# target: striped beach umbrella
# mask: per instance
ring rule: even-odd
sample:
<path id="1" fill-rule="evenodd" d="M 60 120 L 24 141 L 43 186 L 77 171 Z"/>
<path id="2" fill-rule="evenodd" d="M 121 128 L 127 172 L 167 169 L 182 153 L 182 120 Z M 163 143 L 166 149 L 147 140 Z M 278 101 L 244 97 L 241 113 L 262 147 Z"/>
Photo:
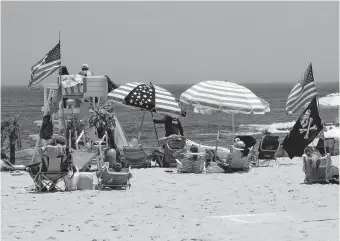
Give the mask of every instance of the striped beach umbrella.
<path id="1" fill-rule="evenodd" d="M 252 91 L 245 87 L 228 81 L 218 81 L 210 80 L 201 82 L 191 87 L 181 94 L 180 98 L 180 102 L 193 105 L 197 110 L 202 110 L 223 111 L 221 112 L 236 114 L 236 113 L 251 114 L 263 114 L 270 111 L 269 103 L 260 98 L 255 95 Z"/>
<path id="2" fill-rule="evenodd" d="M 112 90 L 107 96 L 108 101 L 112 101 L 129 106 L 127 107 L 139 108 L 142 110 L 164 114 L 172 116 L 185 116 L 185 111 L 182 106 L 180 102 L 176 100 L 175 96 L 171 93 L 163 88 L 152 84 L 153 83 L 148 84 L 136 82 L 131 82 L 120 86 L 116 89 Z"/>
<path id="3" fill-rule="evenodd" d="M 270 111 L 269 103 L 255 95 L 252 91 L 245 87 L 228 81 L 207 80 L 199 83 L 191 87 L 181 94 L 180 101 L 185 104 L 189 104 L 193 106 L 195 112 L 206 114 L 211 114 L 212 112 L 227 113 L 231 113 L 232 117 L 233 139 L 234 137 L 234 114 L 240 113 L 245 114 L 263 114 Z M 219 133 L 218 129 L 216 144 L 216 149 L 218 143 Z"/>

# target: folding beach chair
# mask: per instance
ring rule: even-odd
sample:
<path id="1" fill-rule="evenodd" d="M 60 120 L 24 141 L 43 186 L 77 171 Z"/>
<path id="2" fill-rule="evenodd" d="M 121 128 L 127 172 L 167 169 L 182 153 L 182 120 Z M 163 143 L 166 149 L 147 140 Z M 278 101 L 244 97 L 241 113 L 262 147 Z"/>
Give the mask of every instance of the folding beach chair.
<path id="1" fill-rule="evenodd" d="M 108 163 L 103 163 L 102 159 L 98 161 L 98 167 L 97 176 L 96 174 L 98 181 L 98 189 L 101 190 L 108 187 L 108 188 L 112 188 L 117 189 L 122 188 L 126 189 L 131 187 L 130 181 L 129 181 L 132 176 L 130 171 L 132 167 L 125 168 L 123 169 L 119 172 L 117 172 L 112 169 L 108 167 Z"/>
<path id="2" fill-rule="evenodd" d="M 176 167 L 177 163 L 175 158 L 173 155 L 175 152 L 185 148 L 186 144 L 186 138 L 182 136 L 179 136 L 175 135 L 173 136 L 169 136 L 165 143 L 164 148 L 164 154 L 163 167 Z"/>
<path id="3" fill-rule="evenodd" d="M 279 136 L 264 135 L 259 145 L 258 152 L 258 163 L 257 161 L 258 166 L 268 166 L 271 160 L 277 161 L 276 160 L 275 153 L 277 152 L 280 147 Z"/>
<path id="4" fill-rule="evenodd" d="M 78 170 L 81 171 L 87 171 L 91 170 L 91 166 L 93 165 L 97 165 L 98 159 L 104 156 L 104 152 L 108 147 L 107 138 L 107 134 L 106 132 L 102 138 L 98 138 L 97 132 L 95 128 L 90 128 L 86 130 L 85 130 L 81 133 L 76 141 L 76 149 L 73 154 L 74 158 L 74 163 Z M 85 140 L 82 142 L 86 143 L 86 140 L 90 142 L 91 142 L 91 147 L 89 150 L 86 146 L 80 149 L 78 144 L 81 139 Z"/>
<path id="5" fill-rule="evenodd" d="M 153 156 L 147 154 L 142 146 L 133 147 L 123 146 L 123 152 L 126 162 L 125 167 L 131 166 L 129 167 L 134 168 L 147 168 L 151 166 L 151 163 L 150 158 Z"/>
<path id="6" fill-rule="evenodd" d="M 41 162 L 33 164 L 28 166 L 28 170 L 35 184 L 36 188 L 38 192 L 46 191 L 61 190 L 57 185 L 60 180 L 65 180 L 63 179 L 69 172 L 68 167 L 69 163 L 70 153 L 67 153 L 67 146 L 47 146 L 45 147 L 41 147 L 38 149 L 39 155 L 41 158 Z"/>
<path id="7" fill-rule="evenodd" d="M 79 172 L 90 169 L 91 171 L 91 165 L 95 162 L 93 161 L 97 161 L 97 157 L 98 159 L 100 155 L 98 150 L 95 149 L 89 150 L 85 148 L 81 149 L 74 150 L 72 154 L 73 158 L 73 162 Z"/>
<path id="8" fill-rule="evenodd" d="M 308 157 L 307 154 L 303 154 L 303 170 L 305 174 L 305 178 L 304 182 L 307 184 L 318 183 L 328 183 L 330 179 L 334 177 L 335 176 L 339 177 L 339 171 L 337 167 L 333 166 L 332 165 L 331 155 L 328 152 L 326 156 L 316 158 Z"/>
<path id="9" fill-rule="evenodd" d="M 228 164 L 228 168 L 231 172 L 234 171 L 249 171 L 250 169 L 250 153 L 247 154 L 249 155 L 243 155 L 244 149 L 233 147 L 235 146 L 231 145 L 230 152 L 227 162 Z"/>
<path id="10" fill-rule="evenodd" d="M 326 153 L 334 154 L 335 144 L 335 138 L 328 138 L 322 139 L 324 138 L 319 138 L 318 142 L 316 146 L 316 149 L 322 154 L 320 155 L 325 155 L 325 146 L 326 148 Z"/>

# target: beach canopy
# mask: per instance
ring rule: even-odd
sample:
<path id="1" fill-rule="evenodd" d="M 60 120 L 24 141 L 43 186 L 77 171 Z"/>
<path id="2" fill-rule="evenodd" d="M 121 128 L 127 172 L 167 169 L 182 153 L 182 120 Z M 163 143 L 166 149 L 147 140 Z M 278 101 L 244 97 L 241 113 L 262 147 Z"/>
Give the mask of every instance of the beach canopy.
<path id="1" fill-rule="evenodd" d="M 224 81 L 208 80 L 199 83 L 191 87 L 181 94 L 180 99 L 181 103 L 190 104 L 195 107 L 195 111 L 201 112 L 218 111 L 235 114 L 237 113 L 250 114 L 263 114 L 270 111 L 269 103 L 262 99 L 256 96 L 252 91 L 245 87 L 228 81 Z"/>
<path id="2" fill-rule="evenodd" d="M 107 96 L 108 101 L 111 101 L 125 105 L 129 107 L 138 108 L 142 110 L 164 114 L 172 116 L 181 116 L 185 117 L 186 113 L 182 106 L 180 102 L 176 100 L 175 96 L 171 93 L 163 88 L 162 88 L 151 83 L 147 84 L 138 82 L 131 82 L 120 86 L 116 89 L 112 90 Z"/>

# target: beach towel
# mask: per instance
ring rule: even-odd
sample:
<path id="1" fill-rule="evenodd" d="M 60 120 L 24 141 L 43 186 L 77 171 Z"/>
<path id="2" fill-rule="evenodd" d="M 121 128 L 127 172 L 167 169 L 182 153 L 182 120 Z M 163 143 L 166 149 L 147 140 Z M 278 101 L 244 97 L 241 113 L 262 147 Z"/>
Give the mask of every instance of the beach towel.
<path id="1" fill-rule="evenodd" d="M 76 75 L 65 75 L 61 76 L 62 88 L 62 92 L 63 96 L 83 95 L 84 92 L 86 92 L 86 81 L 84 81 L 84 77 L 78 74 Z"/>

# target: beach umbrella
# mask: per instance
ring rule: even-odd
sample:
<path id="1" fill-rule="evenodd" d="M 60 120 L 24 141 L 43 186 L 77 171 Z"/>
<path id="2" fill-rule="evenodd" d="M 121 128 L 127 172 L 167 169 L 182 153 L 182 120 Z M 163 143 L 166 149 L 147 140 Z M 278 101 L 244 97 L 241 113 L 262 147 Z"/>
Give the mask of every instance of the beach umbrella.
<path id="1" fill-rule="evenodd" d="M 340 97 L 339 93 L 333 93 L 326 96 L 318 98 L 318 100 L 319 108 L 328 109 L 336 109 L 340 108 Z M 310 102 L 308 102 L 303 106 L 306 107 L 308 106 Z"/>
<path id="2" fill-rule="evenodd" d="M 324 108 L 331 109 L 335 108 L 335 109 L 340 107 L 340 97 L 339 93 L 332 93 L 334 94 L 330 94 L 324 97 L 322 97 L 318 99 L 319 105 L 319 107 Z"/>
<path id="3" fill-rule="evenodd" d="M 181 116 L 185 117 L 186 113 L 180 102 L 176 99 L 174 95 L 165 89 L 158 86 L 154 85 L 150 82 L 149 84 L 137 82 L 131 82 L 120 86 L 107 94 L 107 100 L 122 104 L 128 107 L 137 108 L 144 111 L 141 127 L 142 128 L 145 112 L 146 111 L 150 111 L 153 118 L 153 112 L 168 115 L 177 117 Z M 154 125 L 156 133 L 158 139 L 157 131 L 155 125 Z"/>
<path id="4" fill-rule="evenodd" d="M 220 113 L 227 113 L 232 115 L 233 139 L 234 137 L 234 115 L 239 113 L 246 114 L 263 114 L 270 111 L 269 103 L 255 95 L 251 90 L 241 85 L 227 81 L 207 80 L 199 83 L 191 87 L 181 94 L 180 101 L 185 104 L 189 104 L 193 106 L 195 112 L 206 114 L 211 114 L 215 112 Z M 219 129 L 218 131 L 216 145 L 217 145 L 219 134 Z"/>

